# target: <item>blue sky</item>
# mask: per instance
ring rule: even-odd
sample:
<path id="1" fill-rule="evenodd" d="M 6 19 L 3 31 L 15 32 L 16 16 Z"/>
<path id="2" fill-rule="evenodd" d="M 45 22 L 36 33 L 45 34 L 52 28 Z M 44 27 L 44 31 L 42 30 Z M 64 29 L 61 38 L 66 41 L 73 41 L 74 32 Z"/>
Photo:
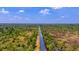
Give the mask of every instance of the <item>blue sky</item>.
<path id="1" fill-rule="evenodd" d="M 0 7 L 0 23 L 79 23 L 79 7 Z"/>

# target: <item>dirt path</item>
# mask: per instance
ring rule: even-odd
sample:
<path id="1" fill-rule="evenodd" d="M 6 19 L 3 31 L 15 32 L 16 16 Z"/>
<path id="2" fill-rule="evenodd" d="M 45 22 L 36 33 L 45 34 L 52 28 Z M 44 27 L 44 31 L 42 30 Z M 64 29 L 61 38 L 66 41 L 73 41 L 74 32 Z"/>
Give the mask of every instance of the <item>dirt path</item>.
<path id="1" fill-rule="evenodd" d="M 36 46 L 35 51 L 39 51 L 40 49 L 40 38 L 38 34 L 36 41 L 36 45 L 34 46 Z"/>

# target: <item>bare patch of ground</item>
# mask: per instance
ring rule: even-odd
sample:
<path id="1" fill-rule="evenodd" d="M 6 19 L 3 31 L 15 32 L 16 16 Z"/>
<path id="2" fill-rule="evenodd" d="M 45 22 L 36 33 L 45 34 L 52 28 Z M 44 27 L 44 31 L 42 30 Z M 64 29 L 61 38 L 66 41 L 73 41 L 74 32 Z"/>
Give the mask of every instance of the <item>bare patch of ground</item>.
<path id="1" fill-rule="evenodd" d="M 35 51 L 39 51 L 40 49 L 40 38 L 38 34 L 37 38 L 36 43 L 35 47 L 36 45 Z"/>

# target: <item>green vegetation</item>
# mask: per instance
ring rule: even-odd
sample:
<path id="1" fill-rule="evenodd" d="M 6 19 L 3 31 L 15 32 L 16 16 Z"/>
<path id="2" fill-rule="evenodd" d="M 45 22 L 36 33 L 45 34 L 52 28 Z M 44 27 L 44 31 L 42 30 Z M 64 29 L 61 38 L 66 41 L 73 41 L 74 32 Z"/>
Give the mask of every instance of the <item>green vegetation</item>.
<path id="1" fill-rule="evenodd" d="M 43 33 L 44 39 L 46 46 L 47 50 L 50 51 L 79 51 L 79 24 L 54 24 L 52 25 L 40 25 L 41 27 L 41 29 Z"/>
<path id="2" fill-rule="evenodd" d="M 40 26 L 36 25 L 31 24 L 33 25 L 19 24 L 0 24 L 0 51 L 32 51 L 36 50 L 39 51 L 40 49 L 40 39 L 39 35 L 40 37 L 39 32 L 39 27 Z M 44 24 L 46 25 L 42 24 L 44 25 L 40 25 L 41 30 L 43 35 L 46 47 L 48 51 L 79 51 L 79 24 L 55 24 L 51 25 L 47 24 L 48 25 Z"/>
<path id="3" fill-rule="evenodd" d="M 38 33 L 38 27 L 35 25 L 31 25 L 17 24 L 1 24 L 0 27 L 0 50 L 3 51 L 31 51 L 35 50 L 35 45 Z"/>

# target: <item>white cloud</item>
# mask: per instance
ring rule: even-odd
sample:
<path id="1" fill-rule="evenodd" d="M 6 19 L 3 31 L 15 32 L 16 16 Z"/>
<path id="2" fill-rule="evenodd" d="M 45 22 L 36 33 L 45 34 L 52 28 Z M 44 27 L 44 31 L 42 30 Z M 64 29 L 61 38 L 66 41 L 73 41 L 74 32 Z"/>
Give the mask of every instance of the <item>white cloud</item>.
<path id="1" fill-rule="evenodd" d="M 0 13 L 7 14 L 10 12 L 8 11 L 6 11 L 3 7 L 0 11 Z"/>
<path id="2" fill-rule="evenodd" d="M 51 14 L 48 12 L 51 10 L 47 9 L 44 9 L 42 10 L 38 13 L 45 15 Z"/>
<path id="3" fill-rule="evenodd" d="M 23 10 L 19 10 L 20 13 L 23 13 L 25 11 Z"/>
<path id="4" fill-rule="evenodd" d="M 61 18 L 65 18 L 65 16 L 61 16 Z"/>
<path id="5" fill-rule="evenodd" d="M 64 8 L 62 7 L 51 7 L 51 8 L 56 10 Z"/>

